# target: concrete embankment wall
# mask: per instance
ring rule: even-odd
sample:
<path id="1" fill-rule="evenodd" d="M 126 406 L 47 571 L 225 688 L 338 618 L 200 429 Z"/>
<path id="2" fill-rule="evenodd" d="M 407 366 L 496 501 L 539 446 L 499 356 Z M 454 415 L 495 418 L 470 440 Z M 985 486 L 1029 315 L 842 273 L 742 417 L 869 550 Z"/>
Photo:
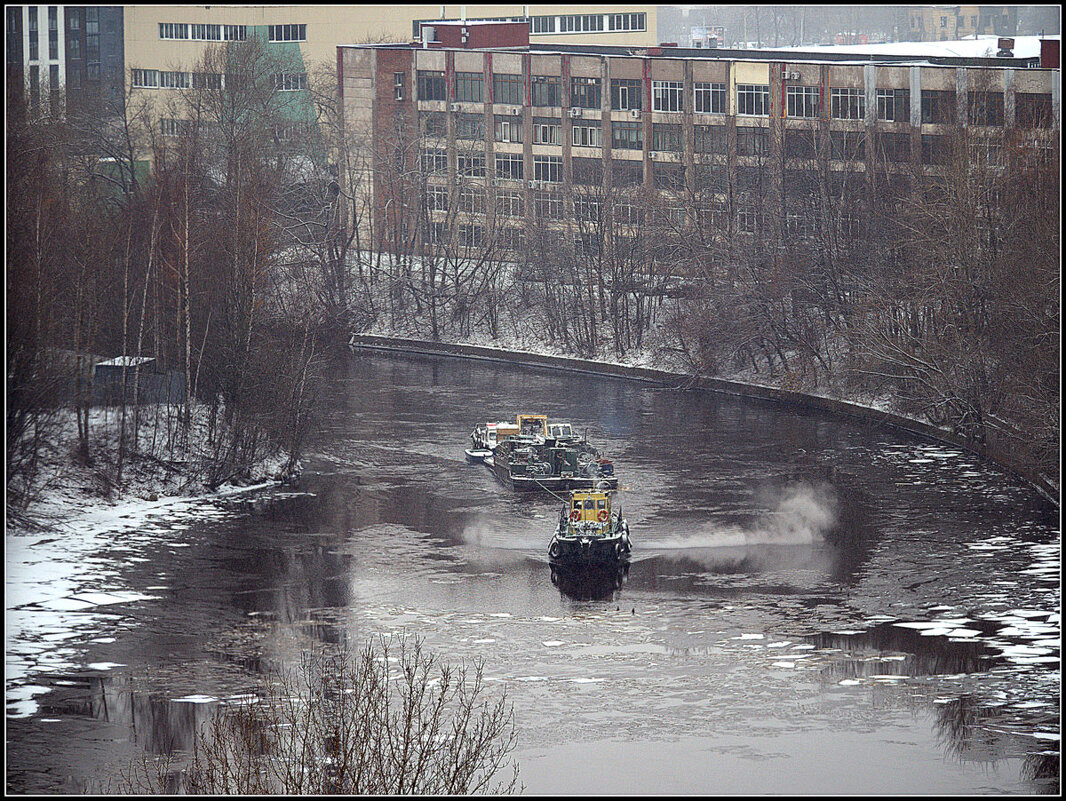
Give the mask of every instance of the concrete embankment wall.
<path id="1" fill-rule="evenodd" d="M 988 454 L 967 444 L 965 439 L 926 423 L 857 404 L 793 391 L 708 377 L 694 378 L 689 374 L 568 357 L 544 355 L 479 346 L 355 334 L 348 343 L 353 347 L 432 355 L 443 355 L 549 368 L 567 371 L 622 377 L 672 387 L 682 385 L 700 388 L 724 394 L 790 404 L 837 414 L 900 430 L 952 445 L 985 458 L 991 458 Z M 1000 459 L 994 461 L 1004 469 L 1015 474 L 1030 484 L 1057 507 L 1060 502 L 1059 489 L 1042 478 Z"/>

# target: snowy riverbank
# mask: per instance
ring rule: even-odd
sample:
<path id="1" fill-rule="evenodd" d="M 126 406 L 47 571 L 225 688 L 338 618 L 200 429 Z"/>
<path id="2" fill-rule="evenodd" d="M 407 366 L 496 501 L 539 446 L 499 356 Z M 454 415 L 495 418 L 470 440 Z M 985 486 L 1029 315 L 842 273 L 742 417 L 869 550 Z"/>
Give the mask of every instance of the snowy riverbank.
<path id="1" fill-rule="evenodd" d="M 182 436 L 174 407 L 147 405 L 141 409 L 136 446 L 132 446 L 133 419 L 131 410 L 124 424 L 117 407 L 94 407 L 89 411 L 90 460 L 77 459 L 78 434 L 74 410 L 60 409 L 47 427 L 39 447 L 37 470 L 28 487 L 18 487 L 30 500 L 24 507 L 11 504 L 13 488 L 9 478 L 6 520 L 9 533 L 24 534 L 134 526 L 146 517 L 209 497 L 274 485 L 283 478 L 288 455 L 276 447 L 260 446 L 240 481 L 227 483 L 213 490 L 205 480 L 205 464 L 210 458 L 207 411 L 198 408 L 187 436 Z M 129 451 L 119 465 L 119 438 L 123 437 Z"/>

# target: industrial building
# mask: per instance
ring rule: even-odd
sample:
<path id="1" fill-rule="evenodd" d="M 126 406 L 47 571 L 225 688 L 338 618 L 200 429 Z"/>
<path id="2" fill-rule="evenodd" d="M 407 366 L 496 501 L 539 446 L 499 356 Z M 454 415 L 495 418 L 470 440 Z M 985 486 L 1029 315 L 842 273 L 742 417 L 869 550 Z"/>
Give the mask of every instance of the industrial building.
<path id="1" fill-rule="evenodd" d="M 1040 67 L 1040 58 L 1015 58 L 1009 50 L 990 58 L 917 57 L 912 55 L 686 49 L 665 46 L 642 48 L 532 43 L 522 30 L 437 23 L 412 45 L 341 45 L 338 56 L 345 122 L 354 135 L 368 136 L 374 147 L 372 193 L 378 231 L 396 232 L 398 208 L 421 208 L 402 235 L 428 243 L 478 244 L 499 237 L 506 247 L 516 247 L 531 228 L 553 220 L 560 228 L 602 213 L 602 203 L 611 203 L 615 217 L 639 227 L 646 221 L 636 195 L 678 227 L 716 225 L 731 238 L 758 233 L 782 240 L 811 235 L 802 200 L 815 172 L 847 182 L 864 198 L 913 186 L 916 178 L 943 175 L 955 158 L 959 132 L 964 132 L 968 158 L 990 167 L 1057 153 L 1061 120 L 1060 71 Z M 697 215 L 680 200 L 698 195 L 703 208 Z M 585 241 L 574 246 L 594 250 L 599 243 Z"/>

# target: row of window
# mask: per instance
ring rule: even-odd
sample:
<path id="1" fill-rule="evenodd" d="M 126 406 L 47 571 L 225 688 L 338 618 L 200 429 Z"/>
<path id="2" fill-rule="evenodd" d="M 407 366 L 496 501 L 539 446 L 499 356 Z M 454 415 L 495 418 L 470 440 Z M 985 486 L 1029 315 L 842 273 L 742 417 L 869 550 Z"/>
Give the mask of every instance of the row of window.
<path id="1" fill-rule="evenodd" d="M 274 126 L 274 135 L 279 142 L 298 142 L 303 140 L 314 133 L 315 127 L 313 123 L 296 121 L 298 122 L 279 123 Z M 185 136 L 192 133 L 194 125 L 193 120 L 162 117 L 160 121 L 160 132 L 163 137 L 172 138 Z M 200 124 L 202 130 L 210 136 L 218 126 L 214 121 L 202 120 Z"/>
<path id="2" fill-rule="evenodd" d="M 1004 96 L 1002 92 L 968 92 L 969 124 L 1002 127 L 1004 120 Z M 956 95 L 955 91 L 921 90 L 921 123 L 926 124 L 951 124 L 955 122 Z M 866 91 L 856 88 L 829 88 L 829 118 L 860 121 L 866 114 Z M 821 88 L 814 86 L 787 86 L 785 116 L 797 118 L 818 118 L 821 114 Z M 906 122 L 910 120 L 909 89 L 876 89 L 876 119 L 884 121 Z M 768 116 L 770 112 L 770 89 L 768 85 L 737 84 L 737 115 Z M 696 81 L 693 93 L 694 113 L 726 114 L 726 84 Z M 652 81 L 652 111 L 684 112 L 684 85 L 678 81 Z M 642 106 L 642 81 L 633 79 L 611 79 L 611 110 L 639 110 Z M 570 107 L 600 109 L 602 105 L 600 79 L 573 76 L 570 88 Z M 561 78 L 547 76 L 531 76 L 531 105 L 537 107 L 561 107 Z M 515 74 L 493 75 L 493 103 L 523 106 L 523 76 Z M 484 102 L 482 73 L 456 71 L 454 81 L 454 100 L 462 102 Z M 445 73 L 437 71 L 418 71 L 418 97 L 422 100 L 448 100 Z M 1026 104 L 1050 106 L 1050 96 L 1018 93 L 1019 103 L 1025 113 L 1018 118 L 1035 116 L 1027 112 Z M 1047 99 L 1029 101 L 1029 97 Z"/>
<path id="3" fill-rule="evenodd" d="M 246 41 L 248 25 L 181 23 L 159 23 L 159 38 L 163 40 L 218 41 Z M 268 41 L 273 42 L 296 41 L 306 41 L 306 24 L 268 25 Z"/>
<path id="4" fill-rule="evenodd" d="M 131 69 L 131 83 L 134 88 L 194 89 L 221 90 L 226 87 L 226 78 L 222 74 L 213 73 L 175 71 L 165 71 L 149 69 Z M 306 90 L 308 86 L 306 73 L 277 73 L 272 76 L 275 91 L 293 91 Z"/>
<path id="5" fill-rule="evenodd" d="M 532 34 L 557 33 L 620 31 L 645 31 L 647 27 L 647 15 L 642 11 L 632 13 L 604 14 L 541 15 L 530 17 L 530 29 Z"/>
<path id="6" fill-rule="evenodd" d="M 861 161 L 865 159 L 864 131 L 830 131 L 829 136 L 829 150 L 831 159 Z M 728 128 L 723 125 L 696 125 L 693 129 L 694 136 L 693 147 L 695 153 L 724 155 L 728 153 Z M 761 156 L 769 153 L 769 128 L 743 126 L 736 129 L 736 154 L 740 156 Z M 816 130 L 784 130 L 782 147 L 786 158 L 815 158 L 818 151 Z M 614 122 L 612 126 L 611 148 L 623 150 L 644 150 L 644 128 L 640 122 Z M 683 149 L 683 130 L 680 124 L 655 123 L 652 128 L 651 151 L 680 153 Z M 571 145 L 578 147 L 603 147 L 601 121 L 575 120 L 571 128 Z M 532 127 L 534 144 L 559 145 L 562 139 L 562 119 L 534 117 Z M 494 141 L 502 143 L 521 143 L 523 139 L 523 125 L 511 116 L 496 115 L 495 119 Z M 462 114 L 456 117 L 456 139 L 479 141 L 484 138 L 484 115 Z M 891 144 L 885 149 L 893 162 L 909 160 L 910 137 L 908 133 L 884 133 L 883 137 Z M 426 139 L 444 138 L 446 134 L 443 114 L 422 115 L 423 135 Z M 504 154 L 496 158 L 521 160 L 521 154 Z M 522 178 L 520 168 L 516 177 Z"/>

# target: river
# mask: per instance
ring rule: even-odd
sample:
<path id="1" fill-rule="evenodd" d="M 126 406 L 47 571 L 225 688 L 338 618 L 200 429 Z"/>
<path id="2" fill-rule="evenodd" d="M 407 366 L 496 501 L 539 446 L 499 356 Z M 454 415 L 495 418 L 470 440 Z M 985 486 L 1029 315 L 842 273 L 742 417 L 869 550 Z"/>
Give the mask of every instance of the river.
<path id="1" fill-rule="evenodd" d="M 604 377 L 442 357 L 406 357 L 363 351 L 335 362 L 299 487 L 218 499 L 66 543 L 9 537 L 7 625 L 7 786 L 10 793 L 113 790 L 132 756 L 186 746 L 215 701 L 250 692 L 264 666 L 293 661 L 307 642 L 408 632 L 448 663 L 483 659 L 490 693 L 505 692 L 514 706 L 521 780 L 527 793 L 1045 793 L 1059 790 L 1060 552 L 1059 511 L 1014 477 L 955 448 L 851 420 L 776 404 Z M 545 551 L 560 504 L 549 495 L 516 495 L 462 455 L 474 424 L 523 412 L 569 420 L 613 459 L 634 545 L 633 563 L 621 588 L 552 586 Z"/>

